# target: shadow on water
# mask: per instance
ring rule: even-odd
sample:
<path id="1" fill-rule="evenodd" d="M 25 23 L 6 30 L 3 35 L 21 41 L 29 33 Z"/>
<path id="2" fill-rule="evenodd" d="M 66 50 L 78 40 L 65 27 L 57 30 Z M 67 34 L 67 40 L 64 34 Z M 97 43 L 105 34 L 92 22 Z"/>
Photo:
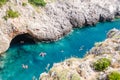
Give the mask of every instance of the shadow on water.
<path id="1" fill-rule="evenodd" d="M 20 46 L 21 45 L 25 45 L 30 44 L 28 45 L 33 44 L 35 44 L 35 40 L 34 37 L 33 37 L 27 33 L 18 35 L 14 38 L 13 38 L 10 44 L 10 47 L 15 47 L 19 45 Z"/>

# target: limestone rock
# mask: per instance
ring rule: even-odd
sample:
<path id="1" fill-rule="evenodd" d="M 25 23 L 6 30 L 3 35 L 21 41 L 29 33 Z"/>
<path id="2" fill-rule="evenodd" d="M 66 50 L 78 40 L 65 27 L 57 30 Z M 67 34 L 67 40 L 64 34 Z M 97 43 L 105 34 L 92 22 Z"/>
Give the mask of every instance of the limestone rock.
<path id="1" fill-rule="evenodd" d="M 0 53 L 5 52 L 9 47 L 9 43 L 10 43 L 9 39 L 6 39 L 8 38 L 4 35 L 3 34 L 0 30 Z"/>
<path id="2" fill-rule="evenodd" d="M 40 41 L 53 41 L 58 39 L 70 32 L 74 27 L 81 27 L 85 25 L 94 25 L 99 21 L 111 21 L 113 20 L 115 16 L 119 16 L 120 10 L 120 0 L 56 0 L 51 2 L 50 0 L 45 0 L 48 2 L 46 6 L 44 8 L 40 7 L 35 8 L 30 4 L 29 4 L 27 0 L 9 0 L 7 3 L 7 4 L 0 8 L 0 27 L 2 34 L 5 37 L 0 37 L 0 40 L 5 40 L 4 42 L 0 42 L 1 45 L 5 44 L 4 48 L 0 47 L 0 53 L 3 52 L 8 49 L 11 39 L 20 34 L 28 33 L 29 34 L 35 38 Z M 4 17 L 6 15 L 6 11 L 8 10 L 11 9 L 19 12 L 20 14 L 19 18 L 4 20 L 3 16 Z M 22 6 L 23 1 L 24 2 L 28 4 L 26 6 Z"/>

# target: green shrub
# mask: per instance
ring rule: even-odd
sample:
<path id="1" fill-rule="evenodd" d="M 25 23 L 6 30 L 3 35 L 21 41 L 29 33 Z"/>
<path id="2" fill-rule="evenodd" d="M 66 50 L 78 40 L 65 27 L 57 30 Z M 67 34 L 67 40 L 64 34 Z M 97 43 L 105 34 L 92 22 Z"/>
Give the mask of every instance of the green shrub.
<path id="1" fill-rule="evenodd" d="M 75 73 L 72 75 L 72 76 L 71 80 L 80 80 L 80 75 Z"/>
<path id="2" fill-rule="evenodd" d="M 108 66 L 110 66 L 111 63 L 109 59 L 106 58 L 102 58 L 98 60 L 94 63 L 94 66 L 95 70 L 101 71 L 105 70 Z"/>
<path id="3" fill-rule="evenodd" d="M 8 1 L 6 0 L 0 0 L 0 7 L 2 7 L 2 5 L 3 5 Z"/>
<path id="4" fill-rule="evenodd" d="M 22 6 L 26 6 L 28 4 L 23 2 L 22 5 Z"/>
<path id="5" fill-rule="evenodd" d="M 20 14 L 16 11 L 11 10 L 7 10 L 9 11 L 6 11 L 6 16 L 4 16 L 4 19 L 8 20 L 6 19 L 10 18 L 15 18 L 19 17 Z"/>
<path id="6" fill-rule="evenodd" d="M 29 0 L 27 1 L 33 5 L 38 6 L 45 6 L 46 4 L 47 3 L 43 0 Z"/>
<path id="7" fill-rule="evenodd" d="M 120 73 L 115 71 L 113 72 L 111 72 L 108 76 L 108 80 L 120 80 Z"/>

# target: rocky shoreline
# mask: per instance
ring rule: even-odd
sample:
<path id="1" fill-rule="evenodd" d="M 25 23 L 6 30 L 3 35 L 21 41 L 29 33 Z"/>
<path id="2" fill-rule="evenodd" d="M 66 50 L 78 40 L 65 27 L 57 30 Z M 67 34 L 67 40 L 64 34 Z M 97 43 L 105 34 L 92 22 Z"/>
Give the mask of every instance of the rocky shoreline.
<path id="1" fill-rule="evenodd" d="M 64 61 L 60 63 L 55 63 L 48 73 L 45 73 L 47 72 L 41 74 L 40 79 L 41 80 L 119 80 L 117 76 L 117 79 L 108 79 L 108 75 L 112 72 L 119 72 L 119 76 L 120 74 L 120 57 L 119 59 L 120 55 L 120 30 L 115 29 L 111 29 L 113 30 L 109 31 L 108 36 L 107 34 L 108 38 L 105 41 L 96 43 L 94 47 L 89 51 L 85 57 L 86 58 L 81 59 L 75 58 L 71 58 Z M 100 71 L 96 70 L 95 71 L 94 64 L 95 62 L 100 59 L 104 59 L 103 58 L 109 59 L 110 61 L 110 65 L 105 69 Z M 112 77 L 115 78 L 115 77 L 116 76 Z M 102 66 L 101 64 L 100 66 Z"/>
<path id="2" fill-rule="evenodd" d="M 39 40 L 40 41 L 53 41 L 58 39 L 70 32 L 74 27 L 80 27 L 88 25 L 94 25 L 98 22 L 108 21 L 112 21 L 115 17 L 120 15 L 120 0 L 56 0 L 54 1 L 50 0 L 46 0 L 47 4 L 45 7 L 34 7 L 28 3 L 28 0 L 17 0 L 17 2 L 13 0 L 9 0 L 5 5 L 0 8 L 0 53 L 4 52 L 9 48 L 11 41 L 14 37 L 18 35 L 27 33 L 35 39 Z M 6 20 L 5 21 L 3 17 L 6 15 L 6 11 L 9 10 L 9 9 L 17 11 L 21 14 L 20 15 L 18 18 L 12 19 L 11 18 Z M 26 6 L 22 6 L 23 1 L 25 4 L 26 2 Z"/>

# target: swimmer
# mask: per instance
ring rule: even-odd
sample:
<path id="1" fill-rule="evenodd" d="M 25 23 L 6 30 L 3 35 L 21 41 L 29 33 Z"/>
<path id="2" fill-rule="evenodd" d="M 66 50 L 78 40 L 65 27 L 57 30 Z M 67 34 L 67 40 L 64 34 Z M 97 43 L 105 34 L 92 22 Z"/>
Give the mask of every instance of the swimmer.
<path id="1" fill-rule="evenodd" d="M 82 51 L 84 47 L 85 46 L 81 46 L 79 50 L 80 51 Z"/>
<path id="2" fill-rule="evenodd" d="M 62 54 L 64 51 L 65 50 L 61 50 Z"/>
<path id="3" fill-rule="evenodd" d="M 25 69 L 28 69 L 28 65 L 24 66 L 27 68 Z"/>
<path id="4" fill-rule="evenodd" d="M 32 80 L 36 80 L 38 79 L 34 76 L 33 75 Z"/>
<path id="5" fill-rule="evenodd" d="M 38 55 L 42 57 L 46 56 L 46 53 L 42 52 Z"/>
<path id="6" fill-rule="evenodd" d="M 28 65 L 22 64 L 22 68 L 24 69 L 28 69 Z"/>
<path id="7" fill-rule="evenodd" d="M 83 48 L 80 48 L 79 51 L 83 50 Z"/>
<path id="8" fill-rule="evenodd" d="M 25 68 L 25 65 L 23 64 L 22 63 L 22 68 L 26 69 Z"/>
<path id="9" fill-rule="evenodd" d="M 25 41 L 20 41 L 21 44 L 25 43 L 23 42 Z"/>
<path id="10" fill-rule="evenodd" d="M 50 64 L 47 64 L 47 67 L 45 68 L 48 72 L 48 70 L 50 66 Z"/>

